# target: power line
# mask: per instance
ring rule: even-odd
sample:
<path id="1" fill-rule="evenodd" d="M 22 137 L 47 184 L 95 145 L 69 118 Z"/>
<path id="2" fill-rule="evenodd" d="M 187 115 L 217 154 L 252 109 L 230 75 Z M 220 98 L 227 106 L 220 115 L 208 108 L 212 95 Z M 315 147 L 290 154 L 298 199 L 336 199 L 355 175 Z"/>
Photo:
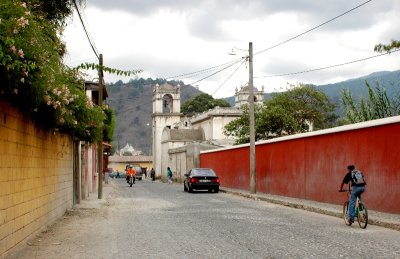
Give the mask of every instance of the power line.
<path id="1" fill-rule="evenodd" d="M 86 13 L 85 14 L 84 10 L 80 10 L 82 11 L 80 13 L 83 19 L 83 20 L 88 32 L 90 31 L 90 29 L 89 24 L 87 20 Z M 90 41 L 92 42 L 95 49 L 96 53 L 99 53 L 97 48 L 95 44 L 94 45 L 94 40 L 91 34 L 89 32 L 88 35 L 90 37 Z"/>
<path id="2" fill-rule="evenodd" d="M 227 68 L 231 67 L 236 64 L 243 59 L 245 58 L 242 58 L 238 60 L 234 63 L 224 67 L 224 68 L 221 69 L 209 75 L 190 84 L 190 85 L 194 85 L 194 84 L 204 80 L 221 72 L 224 70 L 229 69 Z"/>
<path id="3" fill-rule="evenodd" d="M 351 9 L 328 20 L 314 27 L 299 34 L 284 41 L 267 48 L 261 51 L 254 53 L 254 55 L 256 55 L 272 49 L 282 45 L 286 43 L 302 36 L 310 32 L 339 18 L 361 7 L 372 1 L 373 0 L 369 0 L 367 1 L 362 3 Z"/>
<path id="4" fill-rule="evenodd" d="M 312 72 L 337 67 L 346 65 L 359 62 L 386 55 L 388 55 L 388 54 L 400 51 L 400 49 L 396 50 L 394 50 L 389 52 L 376 55 L 360 59 L 347 62 L 318 68 L 312 69 L 296 72 L 273 75 L 270 75 L 254 77 L 255 78 L 267 78 L 278 77 L 294 75 Z"/>
<path id="5" fill-rule="evenodd" d="M 91 39 L 91 38 L 86 27 L 84 23 L 78 7 L 76 3 L 76 0 L 73 0 L 73 3 L 77 12 L 82 25 L 88 40 L 91 47 L 94 53 L 99 60 L 99 55 L 94 43 Z"/>
<path id="6" fill-rule="evenodd" d="M 267 48 L 258 52 L 254 53 L 254 55 L 256 55 L 267 51 L 282 45 L 288 42 L 300 37 L 304 35 L 337 19 L 363 6 L 372 1 L 373 0 L 368 0 L 356 6 L 351 9 L 332 18 L 316 26 L 315 26 L 308 30 L 288 39 L 284 41 Z M 193 75 L 194 75 L 206 73 L 207 71 L 212 70 L 216 68 L 230 64 L 234 65 L 235 64 L 239 61 L 246 57 L 242 57 L 242 58 L 225 63 L 219 65 L 204 69 L 193 72 L 182 74 L 175 76 L 168 77 L 165 79 L 180 78 Z M 193 83 L 192 84 L 196 83 L 214 75 L 226 69 L 226 67 L 223 69 L 219 70 L 211 75 L 201 79 Z"/>
<path id="7" fill-rule="evenodd" d="M 203 74 L 210 70 L 212 70 L 220 67 L 225 65 L 232 64 L 232 63 L 235 64 L 239 61 L 243 59 L 241 58 L 239 59 L 238 59 L 228 62 L 218 65 L 214 66 L 209 68 L 203 69 L 193 72 L 182 74 L 176 76 L 172 76 L 164 78 L 167 79 L 165 80 L 176 78 L 180 78 L 192 75 L 201 74 Z"/>
<path id="8" fill-rule="evenodd" d="M 245 60 L 240 63 L 240 64 L 228 77 L 213 93 L 212 95 L 213 95 L 227 82 L 237 71 L 245 62 Z"/>

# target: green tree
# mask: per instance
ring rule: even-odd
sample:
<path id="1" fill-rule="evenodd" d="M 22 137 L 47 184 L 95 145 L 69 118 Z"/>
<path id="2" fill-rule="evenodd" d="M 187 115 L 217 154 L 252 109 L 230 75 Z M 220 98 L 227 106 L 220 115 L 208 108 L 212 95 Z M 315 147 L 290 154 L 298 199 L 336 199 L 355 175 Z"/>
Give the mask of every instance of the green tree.
<path id="1" fill-rule="evenodd" d="M 225 126 L 223 130 L 224 135 L 229 136 L 233 136 L 235 139 L 235 144 L 239 144 L 248 143 L 250 139 L 249 134 L 249 109 L 248 105 L 243 105 L 241 108 L 243 112 L 242 113 L 241 117 L 230 122 L 226 125 Z M 259 113 L 260 106 L 255 106 L 255 118 L 259 115 L 260 111 Z M 255 119 L 255 123 L 259 122 L 257 121 L 259 120 Z M 257 139 L 257 134 L 256 136 L 256 141 Z"/>
<path id="2" fill-rule="evenodd" d="M 308 124 L 312 123 L 315 129 L 320 129 L 332 127 L 335 124 L 337 117 L 334 112 L 335 106 L 326 94 L 310 85 L 299 84 L 298 86 L 292 86 L 292 88 L 285 92 L 274 94 L 271 100 L 267 101 L 266 106 L 271 107 L 278 106 L 285 110 L 290 115 L 294 118 L 296 123 L 295 127 L 296 131 L 304 131 L 308 129 Z"/>
<path id="3" fill-rule="evenodd" d="M 230 105 L 226 100 L 222 99 L 214 99 L 212 96 L 205 93 L 203 93 L 189 100 L 182 105 L 181 110 L 184 113 L 199 113 L 207 111 L 217 106 L 222 107 L 230 107 Z"/>
<path id="4" fill-rule="evenodd" d="M 368 99 L 361 97 L 360 102 L 355 102 L 353 97 L 349 89 L 342 90 L 341 97 L 344 111 L 346 118 L 350 123 L 354 123 L 371 120 L 388 117 L 399 115 L 400 111 L 400 100 L 399 96 L 395 96 L 391 97 L 388 96 L 385 88 L 376 83 L 376 87 L 372 87 L 366 80 L 365 84 L 368 89 Z"/>
<path id="5" fill-rule="evenodd" d="M 53 23 L 57 23 L 59 25 L 66 25 L 66 18 L 73 13 L 73 0 L 24 0 L 30 6 L 32 6 L 32 10 L 37 13 L 44 16 L 47 20 Z M 77 4 L 82 5 L 84 1 L 80 0 L 76 0 Z"/>
<path id="6" fill-rule="evenodd" d="M 103 140 L 110 142 L 110 143 L 113 142 L 114 138 L 114 132 L 116 121 L 116 119 L 114 111 L 106 106 L 104 106 L 103 109 L 104 113 L 106 117 L 104 120 L 103 135 Z"/>
<path id="7" fill-rule="evenodd" d="M 285 135 L 308 131 L 310 122 L 318 129 L 331 127 L 335 124 L 337 117 L 334 112 L 335 106 L 323 92 L 316 89 L 315 87 L 307 85 L 300 85 L 281 93 L 274 93 L 271 99 L 267 101 L 262 105 L 255 105 L 255 136 L 256 140 L 268 139 Z M 248 107 L 244 106 L 243 112 L 241 117 L 227 124 L 224 129 L 224 134 L 228 136 L 234 136 L 236 140 L 236 144 L 249 143 L 249 116 Z"/>

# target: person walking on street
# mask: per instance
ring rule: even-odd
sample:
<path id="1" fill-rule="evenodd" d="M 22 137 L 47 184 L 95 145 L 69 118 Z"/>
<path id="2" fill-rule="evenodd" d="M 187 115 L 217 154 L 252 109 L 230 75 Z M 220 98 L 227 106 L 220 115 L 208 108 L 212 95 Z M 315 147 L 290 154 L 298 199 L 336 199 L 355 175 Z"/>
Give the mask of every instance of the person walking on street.
<path id="1" fill-rule="evenodd" d="M 355 208 L 356 196 L 357 198 L 358 196 L 361 201 L 361 195 L 365 190 L 366 181 L 362 173 L 358 170 L 356 170 L 354 165 L 349 165 L 347 168 L 348 170 L 342 182 L 340 187 L 340 191 L 344 190 L 343 189 L 344 184 L 349 184 L 351 181 L 351 187 L 352 187 L 350 199 L 349 204 L 349 220 L 350 224 L 355 222 L 354 221 L 355 213 Z"/>
<path id="2" fill-rule="evenodd" d="M 171 167 L 167 167 L 167 174 L 168 184 L 172 184 L 172 178 L 173 174 L 170 168 Z"/>
<path id="3" fill-rule="evenodd" d="M 153 167 L 150 172 L 150 174 L 152 181 L 155 181 L 155 171 Z"/>

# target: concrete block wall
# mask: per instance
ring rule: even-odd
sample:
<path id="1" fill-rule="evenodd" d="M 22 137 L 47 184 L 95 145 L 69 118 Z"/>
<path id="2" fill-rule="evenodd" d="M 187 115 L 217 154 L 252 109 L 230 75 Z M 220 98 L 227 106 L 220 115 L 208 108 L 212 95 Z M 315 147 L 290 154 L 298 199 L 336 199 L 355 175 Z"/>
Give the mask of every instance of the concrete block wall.
<path id="1" fill-rule="evenodd" d="M 69 137 L 58 134 L 52 134 L 37 128 L 9 103 L 0 100 L 0 256 L 19 244 L 31 235 L 45 228 L 63 215 L 65 211 L 73 206 L 73 180 L 72 141 Z"/>

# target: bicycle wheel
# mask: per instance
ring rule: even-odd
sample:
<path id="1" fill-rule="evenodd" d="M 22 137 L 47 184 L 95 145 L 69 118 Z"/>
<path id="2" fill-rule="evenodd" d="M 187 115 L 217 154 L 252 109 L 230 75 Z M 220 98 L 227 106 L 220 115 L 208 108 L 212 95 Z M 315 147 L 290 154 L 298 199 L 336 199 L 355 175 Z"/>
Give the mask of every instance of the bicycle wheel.
<path id="1" fill-rule="evenodd" d="M 357 220 L 360 227 L 361 228 L 365 229 L 367 227 L 368 221 L 368 213 L 367 209 L 363 203 L 361 202 L 359 202 L 359 206 Z"/>
<path id="2" fill-rule="evenodd" d="M 343 218 L 346 225 L 350 226 L 353 223 L 350 223 L 349 216 L 349 201 L 346 201 L 343 206 Z"/>

